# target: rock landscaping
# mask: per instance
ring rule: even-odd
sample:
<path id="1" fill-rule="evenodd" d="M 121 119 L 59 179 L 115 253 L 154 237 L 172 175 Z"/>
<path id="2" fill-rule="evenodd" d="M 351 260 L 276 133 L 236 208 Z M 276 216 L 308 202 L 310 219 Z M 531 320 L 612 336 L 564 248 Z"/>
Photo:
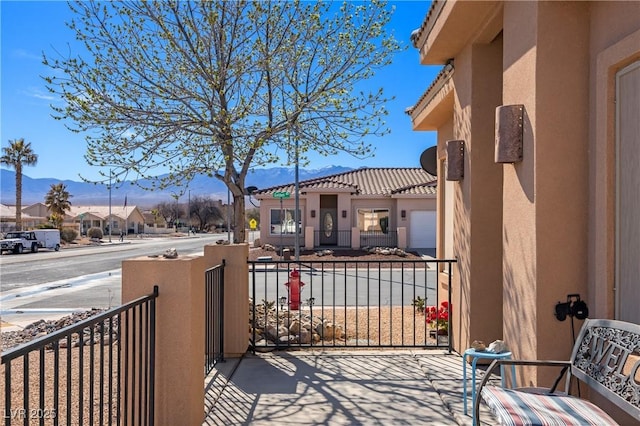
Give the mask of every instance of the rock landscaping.
<path id="1" fill-rule="evenodd" d="M 316 315 L 311 315 L 310 310 L 290 311 L 286 309 L 277 309 L 273 302 L 265 302 L 255 305 L 255 311 L 252 303 L 251 299 L 249 304 L 250 314 L 249 323 L 250 341 L 255 338 L 254 347 L 264 347 L 293 344 L 305 344 L 318 343 L 322 340 L 343 340 L 345 335 L 343 326 L 335 323 Z M 251 328 L 255 322 L 255 329 Z"/>
<path id="2" fill-rule="evenodd" d="M 2 350 L 4 351 L 43 336 L 50 334 L 63 328 L 77 323 L 100 313 L 105 310 L 95 308 L 90 310 L 77 312 L 59 319 L 50 321 L 40 320 L 28 325 L 24 329 L 16 331 L 1 332 Z M 105 325 L 103 342 L 108 345 L 111 336 L 116 337 L 118 330 L 117 316 L 113 321 L 113 330 L 108 331 L 108 320 Z M 83 343 L 86 345 L 91 344 L 90 328 L 84 328 Z M 80 339 L 76 332 L 72 339 L 72 346 L 78 346 Z M 97 324 L 94 329 L 94 341 L 99 341 L 100 337 L 98 326 Z M 67 347 L 67 339 L 62 339 L 58 345 L 62 348 Z"/>

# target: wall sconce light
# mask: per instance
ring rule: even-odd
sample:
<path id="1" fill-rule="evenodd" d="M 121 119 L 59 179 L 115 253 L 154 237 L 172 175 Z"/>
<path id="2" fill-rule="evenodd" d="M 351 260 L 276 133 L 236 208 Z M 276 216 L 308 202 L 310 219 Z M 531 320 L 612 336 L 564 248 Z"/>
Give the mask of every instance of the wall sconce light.
<path id="1" fill-rule="evenodd" d="M 342 210 L 342 218 L 346 218 L 347 216 L 347 212 L 346 210 Z"/>
<path id="2" fill-rule="evenodd" d="M 464 140 L 451 140 L 446 142 L 447 156 L 447 173 L 446 180 L 451 181 L 460 181 L 464 176 Z"/>
<path id="3" fill-rule="evenodd" d="M 406 210 L 401 210 L 401 218 L 404 219 L 406 218 Z"/>
<path id="4" fill-rule="evenodd" d="M 315 218 L 316 216 L 316 212 L 315 210 L 311 210 L 310 213 L 311 218 Z"/>
<path id="5" fill-rule="evenodd" d="M 513 163 L 522 161 L 523 157 L 523 115 L 524 105 L 504 105 L 496 108 L 495 129 L 495 163 Z"/>

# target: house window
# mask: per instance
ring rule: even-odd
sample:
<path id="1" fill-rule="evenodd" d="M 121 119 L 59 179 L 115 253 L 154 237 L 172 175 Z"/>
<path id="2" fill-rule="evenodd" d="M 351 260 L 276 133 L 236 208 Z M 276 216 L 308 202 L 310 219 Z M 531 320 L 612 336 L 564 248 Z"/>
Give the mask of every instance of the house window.
<path id="1" fill-rule="evenodd" d="M 389 209 L 385 209 L 381 208 L 377 209 L 361 209 L 357 209 L 358 227 L 361 232 L 375 231 L 380 232 L 387 233 L 389 224 Z"/>
<path id="2" fill-rule="evenodd" d="M 295 222 L 295 209 L 270 209 L 270 235 L 294 234 L 296 229 Z M 298 233 L 301 233 L 301 225 L 299 222 Z M 302 217 L 299 210 L 298 218 Z"/>

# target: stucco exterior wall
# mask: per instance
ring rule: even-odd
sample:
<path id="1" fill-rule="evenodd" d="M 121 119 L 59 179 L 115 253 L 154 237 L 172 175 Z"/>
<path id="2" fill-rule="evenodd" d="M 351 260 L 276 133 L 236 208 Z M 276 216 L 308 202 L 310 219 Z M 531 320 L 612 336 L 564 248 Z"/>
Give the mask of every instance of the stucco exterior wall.
<path id="1" fill-rule="evenodd" d="M 615 3 L 594 3 L 591 7 L 590 48 L 590 103 L 589 107 L 590 121 L 589 150 L 591 154 L 589 164 L 589 184 L 590 188 L 588 270 L 589 295 L 588 302 L 595 317 L 612 318 L 614 311 L 615 262 L 615 73 L 640 58 L 640 23 L 637 17 L 640 16 L 640 2 L 617 2 Z"/>
<path id="2" fill-rule="evenodd" d="M 447 253 L 451 227 L 460 281 L 454 285 L 462 290 L 463 324 L 474 321 L 474 290 L 481 271 L 475 269 L 477 236 L 483 219 L 475 209 L 490 211 L 495 202 L 489 197 L 477 202 L 477 179 L 490 171 L 490 166 L 482 156 L 476 156 L 485 127 L 475 119 L 482 115 L 482 99 L 488 99 L 491 82 L 486 85 L 487 91 L 475 91 L 477 77 L 481 79 L 491 72 L 501 75 L 501 105 L 524 105 L 523 134 L 523 161 L 512 164 L 494 165 L 502 169 L 502 272 L 498 280 L 504 288 L 504 337 L 517 358 L 564 359 L 569 357 L 572 345 L 570 321 L 560 322 L 553 316 L 555 304 L 578 292 L 587 301 L 591 317 L 610 318 L 614 316 L 616 196 L 615 74 L 621 69 L 640 59 L 640 2 L 609 1 L 605 2 L 474 2 L 452 1 L 445 4 L 430 33 L 421 37 L 419 49 L 423 63 L 444 63 L 449 57 L 454 59 L 454 105 L 448 108 L 448 84 L 444 85 L 428 105 L 412 114 L 415 130 L 437 129 L 440 165 L 445 166 L 444 142 L 448 139 L 462 139 L 466 141 L 465 176 L 461 182 L 444 183 L 442 166 L 438 194 L 439 228 L 438 245 Z M 502 48 L 501 69 L 493 71 L 488 63 L 482 74 L 483 60 L 474 62 L 474 52 L 485 58 L 492 54 L 484 49 L 499 17 L 502 27 Z M 547 373 L 528 370 L 519 377 L 521 385 L 547 384 Z M 444 119 L 447 108 L 453 115 L 452 132 Z M 628 424 L 628 417 L 616 415 L 621 424 Z M 480 146 L 480 151 L 493 151 L 488 145 Z M 591 395 L 594 400 L 610 409 L 597 396 Z"/>
<path id="3" fill-rule="evenodd" d="M 291 246 L 295 245 L 295 234 L 272 234 L 270 230 L 270 211 L 274 209 L 279 210 L 281 208 L 279 199 L 267 198 L 260 200 L 260 215 L 261 219 L 260 234 L 261 244 L 271 244 L 279 246 L 282 242 L 284 245 Z M 304 243 L 304 237 L 305 227 L 310 219 L 309 214 L 310 209 L 307 208 L 307 198 L 301 196 L 299 200 L 299 206 L 301 218 L 302 230 L 300 237 L 301 245 Z M 295 202 L 294 195 L 291 193 L 291 198 L 282 200 L 282 208 L 285 210 L 295 210 Z"/>
<path id="4" fill-rule="evenodd" d="M 523 162 L 504 166 L 504 254 L 505 338 L 512 343 L 516 357 L 547 359 L 567 359 L 573 343 L 567 338 L 570 324 L 558 322 L 553 314 L 554 304 L 560 300 L 566 300 L 568 294 L 586 294 L 586 266 L 587 228 L 586 216 L 588 193 L 586 185 L 588 165 L 586 142 L 588 138 L 588 83 L 586 70 L 588 66 L 588 4 L 575 2 L 506 3 L 505 7 L 504 52 L 504 103 L 525 105 Z M 543 343 L 565 340 L 566 344 L 547 345 Z"/>

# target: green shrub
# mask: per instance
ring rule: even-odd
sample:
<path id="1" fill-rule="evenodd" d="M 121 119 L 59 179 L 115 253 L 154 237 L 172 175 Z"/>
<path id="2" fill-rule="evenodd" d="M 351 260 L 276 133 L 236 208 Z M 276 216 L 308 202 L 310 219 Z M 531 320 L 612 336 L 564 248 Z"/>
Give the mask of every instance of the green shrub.
<path id="1" fill-rule="evenodd" d="M 60 235 L 61 239 L 66 242 L 70 243 L 76 239 L 79 233 L 75 230 L 70 228 L 65 228 L 61 230 Z"/>
<path id="2" fill-rule="evenodd" d="M 92 227 L 87 231 L 87 235 L 89 238 L 96 239 L 102 239 L 103 237 L 103 233 L 101 229 L 96 227 Z"/>

